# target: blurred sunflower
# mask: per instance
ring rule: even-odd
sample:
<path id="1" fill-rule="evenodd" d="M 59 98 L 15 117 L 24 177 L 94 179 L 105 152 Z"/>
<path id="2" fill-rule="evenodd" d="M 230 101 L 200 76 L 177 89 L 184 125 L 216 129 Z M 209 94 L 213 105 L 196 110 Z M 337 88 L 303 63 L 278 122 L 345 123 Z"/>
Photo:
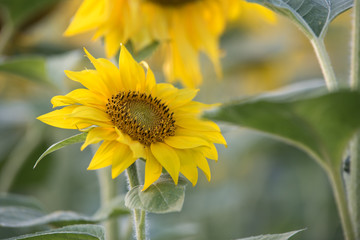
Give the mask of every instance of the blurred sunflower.
<path id="1" fill-rule="evenodd" d="M 165 57 L 164 72 L 168 81 L 172 82 L 180 79 L 185 86 L 193 88 L 199 86 L 202 81 L 202 77 L 199 60 L 200 51 L 205 53 L 210 59 L 218 76 L 221 77 L 221 69 L 219 59 L 221 53 L 219 49 L 219 39 L 225 28 L 227 21 L 236 19 L 243 8 L 249 8 L 250 3 L 238 0 L 113 0 L 84 0 L 64 35 L 70 36 L 95 29 L 95 38 L 104 36 L 106 53 L 108 57 L 115 55 L 119 48 L 119 43 L 124 43 L 130 40 L 134 44 L 135 50 L 139 50 L 155 41 L 163 43 Z M 274 18 L 273 13 L 261 7 L 250 7 L 255 12 L 270 18 Z"/>
<path id="2" fill-rule="evenodd" d="M 157 84 L 151 70 L 144 61 L 141 65 L 135 61 L 125 47 L 122 47 L 119 60 L 119 69 L 106 59 L 95 59 L 85 50 L 96 70 L 86 70 L 79 72 L 66 71 L 67 77 L 84 85 L 88 89 L 77 89 L 64 96 L 55 96 L 52 100 L 53 107 L 63 107 L 62 109 L 56 110 L 38 117 L 42 122 L 57 127 L 69 129 L 82 129 L 95 126 L 89 130 L 86 140 L 81 149 L 83 149 L 89 145 L 103 141 L 93 158 L 88 168 L 92 170 L 112 165 L 112 178 L 116 177 L 138 159 L 142 158 L 146 160 L 144 189 L 148 188 L 152 183 L 158 179 L 164 167 L 177 185 L 179 173 L 180 171 L 194 186 L 198 178 L 198 167 L 204 172 L 208 180 L 210 180 L 210 170 L 206 158 L 217 160 L 217 151 L 213 143 L 226 144 L 218 126 L 210 121 L 201 120 L 199 116 L 203 110 L 212 106 L 192 101 L 198 90 L 190 89 L 178 89 L 167 83 Z"/>

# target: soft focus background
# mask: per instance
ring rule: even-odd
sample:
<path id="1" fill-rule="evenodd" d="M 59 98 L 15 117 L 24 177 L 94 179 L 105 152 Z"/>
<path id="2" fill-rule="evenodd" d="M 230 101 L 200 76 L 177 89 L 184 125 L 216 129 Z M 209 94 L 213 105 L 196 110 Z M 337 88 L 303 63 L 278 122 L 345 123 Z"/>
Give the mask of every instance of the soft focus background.
<path id="1" fill-rule="evenodd" d="M 92 155 L 90 148 L 81 152 L 79 143 L 47 156 L 36 169 L 32 167 L 39 156 L 52 144 L 76 133 L 76 131 L 57 129 L 42 123 L 35 118 L 51 110 L 50 100 L 54 95 L 65 94 L 78 85 L 65 77 L 63 70 L 78 70 L 92 68 L 81 47 L 86 47 L 95 57 L 104 57 L 101 41 L 89 42 L 91 34 L 68 38 L 61 36 L 81 1 L 68 0 L 34 1 L 33 8 L 21 21 L 17 30 L 9 33 L 6 14 L 1 4 L 10 1 L 19 6 L 28 0 L 0 0 L 0 191 L 34 197 L 44 204 L 49 212 L 60 210 L 71 210 L 86 214 L 93 214 L 99 207 L 99 193 L 96 172 L 86 170 Z M 201 172 L 197 187 L 187 186 L 184 206 L 182 212 L 162 215 L 149 214 L 151 239 L 189 239 L 203 240 L 232 239 L 268 233 L 277 233 L 306 228 L 304 232 L 298 234 L 292 239 L 342 240 L 341 227 L 327 177 L 315 162 L 299 150 L 252 131 L 219 123 L 228 144 L 228 148 L 219 147 L 219 162 L 210 162 L 212 181 L 208 182 Z M 225 53 L 222 61 L 224 76 L 222 80 L 216 80 L 210 61 L 202 55 L 204 82 L 196 99 L 206 103 L 225 102 L 258 94 L 300 82 L 321 80 L 321 72 L 310 44 L 300 31 L 284 18 L 279 17 L 275 24 L 253 17 L 247 12 L 247 16 L 231 23 L 221 39 L 221 47 Z M 348 76 L 350 23 L 351 12 L 347 11 L 331 24 L 326 42 L 336 72 L 344 84 Z M 147 60 L 152 68 L 158 81 L 163 81 L 160 55 L 156 53 Z M 0 239 L 34 231 L 42 228 L 20 229 L 0 228 Z M 120 190 L 126 192 L 126 178 L 122 175 L 116 179 Z M 119 220 L 125 225 L 129 223 L 126 216 Z M 5 47 L 3 40 L 10 39 Z M 121 229 L 123 236 L 127 229 Z"/>

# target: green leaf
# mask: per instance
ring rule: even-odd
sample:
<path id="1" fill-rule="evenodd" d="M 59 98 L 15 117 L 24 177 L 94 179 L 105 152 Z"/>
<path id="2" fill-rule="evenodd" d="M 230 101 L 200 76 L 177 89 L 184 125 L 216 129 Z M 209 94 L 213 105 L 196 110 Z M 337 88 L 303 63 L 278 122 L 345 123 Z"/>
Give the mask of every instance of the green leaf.
<path id="1" fill-rule="evenodd" d="M 240 240 L 287 240 L 291 237 L 299 232 L 304 231 L 302 230 L 296 230 L 298 231 L 294 231 L 280 234 L 273 234 L 257 236 L 245 238 L 237 239 Z"/>
<path id="2" fill-rule="evenodd" d="M 34 16 L 38 13 L 50 7 L 59 1 L 60 0 L 30 0 L 32 1 L 26 0 L 1 0 L 0 3 L 0 7 L 6 9 L 9 19 L 14 25 L 19 26 L 24 23 L 29 19 Z M 3 21 L 6 19 L 2 19 Z"/>
<path id="3" fill-rule="evenodd" d="M 175 185 L 173 181 L 167 173 L 166 175 L 162 176 L 153 184 L 145 191 L 142 191 L 143 185 L 137 186 L 130 190 L 126 195 L 125 200 L 125 204 L 128 208 L 133 209 L 140 209 L 144 210 L 148 212 L 157 213 L 165 213 L 172 212 L 181 211 L 183 205 L 185 194 L 185 187 L 186 181 L 180 178 L 178 185 Z"/>
<path id="4" fill-rule="evenodd" d="M 50 146 L 37 160 L 33 168 L 35 168 L 42 159 L 49 154 L 55 151 L 72 144 L 79 143 L 85 141 L 87 134 L 87 132 L 82 132 L 82 133 L 75 135 L 60 141 Z"/>
<path id="5" fill-rule="evenodd" d="M 60 226 L 76 224 L 93 223 L 97 223 L 113 217 L 117 217 L 126 214 L 130 213 L 129 209 L 125 207 L 123 194 L 115 198 L 107 205 L 101 208 L 92 216 L 88 216 L 70 211 L 57 211 L 49 214 L 44 211 L 39 203 L 33 199 L 28 197 L 17 195 L 2 195 L 0 198 L 0 227 L 7 227 L 15 228 L 22 227 L 31 227 L 41 225 L 45 225 L 52 224 L 50 225 Z"/>
<path id="6" fill-rule="evenodd" d="M 292 101 L 287 98 L 283 99 L 277 96 L 260 97 L 222 106 L 213 112 L 209 112 L 204 116 L 213 120 L 218 120 L 234 124 L 269 134 L 285 142 L 295 145 L 309 154 L 321 164 L 339 169 L 341 165 L 343 155 L 352 136 L 360 126 L 360 93 L 345 90 L 337 92 L 324 94 L 318 96 L 309 98 L 297 99 Z"/>
<path id="7" fill-rule="evenodd" d="M 150 57 L 156 51 L 160 44 L 158 41 L 154 41 L 141 49 L 137 51 L 135 50 L 131 41 L 128 41 L 125 45 L 129 52 L 131 53 L 135 60 L 139 62 L 145 59 Z"/>
<path id="8" fill-rule="evenodd" d="M 326 31 L 331 21 L 340 14 L 353 6 L 353 0 L 283 0 L 248 0 L 249 2 L 253 2 L 261 4 L 270 9 L 288 18 L 294 22 L 300 29 L 304 31 L 306 35 L 310 38 L 315 38 L 324 37 Z"/>
<path id="9" fill-rule="evenodd" d="M 48 76 L 47 78 L 45 59 L 41 57 L 18 57 L 20 58 L 16 58 L 6 61 L 0 63 L 0 72 L 3 72 L 9 74 L 15 75 L 21 77 L 38 82 L 48 82 Z"/>
<path id="10" fill-rule="evenodd" d="M 62 240 L 66 239 L 79 240 L 105 240 L 105 232 L 103 227 L 98 225 L 75 225 L 71 226 L 68 226 L 61 228 L 47 231 L 39 232 L 32 234 L 24 235 L 12 238 L 6 239 L 7 240 L 18 240 L 22 239 L 41 240 Z"/>

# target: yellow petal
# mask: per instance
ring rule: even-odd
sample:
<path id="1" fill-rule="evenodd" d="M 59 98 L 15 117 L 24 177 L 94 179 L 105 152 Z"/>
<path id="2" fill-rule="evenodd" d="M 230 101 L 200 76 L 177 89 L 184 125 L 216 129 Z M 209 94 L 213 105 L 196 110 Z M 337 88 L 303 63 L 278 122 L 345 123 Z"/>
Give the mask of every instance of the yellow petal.
<path id="1" fill-rule="evenodd" d="M 111 31 L 106 34 L 105 37 L 105 48 L 106 56 L 109 58 L 113 57 L 120 48 L 120 45 L 122 37 L 120 36 L 119 32 L 115 31 Z"/>
<path id="2" fill-rule="evenodd" d="M 71 36 L 80 33 L 88 31 L 94 29 L 98 26 L 101 21 L 101 16 L 103 15 L 104 9 L 104 1 L 94 0 L 84 0 L 80 7 L 76 13 L 71 23 L 67 29 L 64 34 L 66 36 Z"/>
<path id="3" fill-rule="evenodd" d="M 175 124 L 183 128 L 198 131 L 215 131 L 220 132 L 220 130 L 218 126 L 213 122 L 209 121 L 201 120 L 190 118 L 180 118 L 176 117 L 175 122 Z"/>
<path id="4" fill-rule="evenodd" d="M 183 175 L 195 186 L 197 182 L 198 178 L 198 172 L 196 162 L 196 158 L 195 160 L 196 155 L 194 155 L 192 150 L 185 149 L 183 150 L 178 150 L 176 151 L 179 157 L 181 163 L 180 170 Z"/>
<path id="5" fill-rule="evenodd" d="M 96 69 L 99 76 L 100 76 L 101 80 L 104 84 L 104 91 L 105 95 L 110 96 L 116 94 L 121 90 L 123 90 L 123 87 L 121 83 L 119 70 L 118 70 L 116 66 L 108 60 L 103 58 L 95 59 L 84 47 L 84 50 L 89 59 Z"/>
<path id="6" fill-rule="evenodd" d="M 129 146 L 129 147 L 133 153 L 133 156 L 136 158 L 142 158 L 146 159 L 147 154 L 146 156 L 145 146 L 139 142 L 134 140 L 132 140 L 130 136 L 121 132 L 118 128 L 115 128 L 116 131 L 118 135 L 117 141 Z"/>
<path id="7" fill-rule="evenodd" d="M 206 159 L 202 154 L 203 153 L 198 153 L 196 158 L 194 159 L 196 159 L 196 163 L 199 168 L 204 172 L 206 176 L 208 181 L 212 180 L 211 179 L 211 174 L 210 170 L 209 165 Z"/>
<path id="8" fill-rule="evenodd" d="M 69 117 L 70 114 L 76 109 L 81 106 L 68 106 L 59 110 L 55 110 L 46 114 L 39 116 L 37 119 L 49 125 L 56 127 L 68 129 L 81 129 L 86 128 L 92 125 L 93 124 L 81 124 L 77 125 L 74 118 Z"/>
<path id="9" fill-rule="evenodd" d="M 83 151 L 88 145 L 97 143 L 103 140 L 112 140 L 114 141 L 117 137 L 118 136 L 115 131 L 114 128 L 97 127 L 92 129 L 88 132 L 86 139 L 84 143 L 81 147 L 81 151 Z"/>
<path id="10" fill-rule="evenodd" d="M 108 88 L 107 87 L 102 80 L 100 75 L 99 74 L 96 70 L 85 70 L 77 72 L 69 71 L 66 70 L 64 71 L 68 78 L 69 78 L 74 81 L 77 81 L 90 90 L 103 96 L 107 99 L 109 96 Z"/>
<path id="11" fill-rule="evenodd" d="M 147 155 L 145 169 L 145 177 L 144 186 L 142 190 L 143 191 L 144 191 L 153 183 L 159 178 L 162 172 L 162 167 L 160 163 L 158 162 L 148 148 Z"/>
<path id="12" fill-rule="evenodd" d="M 112 160 L 113 156 L 116 152 L 117 142 L 115 141 L 104 141 L 100 146 L 96 152 L 90 163 L 90 164 L 87 169 L 89 170 L 93 170 L 103 168 L 108 166 L 112 164 Z"/>
<path id="13" fill-rule="evenodd" d="M 119 65 L 121 80 L 123 82 L 125 89 L 131 90 L 135 91 L 136 89 L 137 84 L 140 84 L 141 86 L 145 86 L 145 75 L 144 70 L 133 58 L 124 45 L 121 45 L 121 50 L 119 60 Z"/>
<path id="14" fill-rule="evenodd" d="M 61 95 L 53 97 L 51 101 L 54 107 L 69 105 L 78 103 L 84 105 L 89 106 L 93 106 L 98 108 L 105 109 L 106 103 L 107 103 L 106 99 L 102 97 L 97 94 L 86 89 L 77 89 L 73 91 L 64 96 Z"/>
<path id="15" fill-rule="evenodd" d="M 179 89 L 177 93 L 175 98 L 169 103 L 169 107 L 172 109 L 182 106 L 190 102 L 197 94 L 199 90 L 197 89 Z"/>
<path id="16" fill-rule="evenodd" d="M 217 150 L 214 144 L 210 144 L 210 145 L 202 147 L 200 147 L 201 150 L 199 151 L 203 152 L 204 156 L 209 159 L 211 159 L 217 161 L 218 159 L 218 155 Z"/>
<path id="17" fill-rule="evenodd" d="M 180 162 L 178 156 L 175 151 L 174 149 L 163 143 L 159 142 L 152 144 L 151 145 L 151 151 L 154 156 L 159 163 L 166 169 L 176 184 L 178 183 L 178 180 L 180 168 Z"/>
<path id="18" fill-rule="evenodd" d="M 96 108 L 85 106 L 80 106 L 73 110 L 73 112 L 68 116 L 76 118 L 83 119 L 93 120 L 97 122 L 102 122 L 109 123 L 110 125 L 111 121 L 109 115 L 105 112 Z"/>
<path id="19" fill-rule="evenodd" d="M 151 93 L 151 91 L 156 84 L 155 76 L 154 75 L 148 64 L 146 62 L 142 61 L 140 64 L 147 70 L 146 73 L 146 87 L 147 85 L 146 91 L 149 91 L 146 93 Z"/>
<path id="20" fill-rule="evenodd" d="M 121 173 L 136 161 L 136 158 L 134 158 L 132 153 L 128 146 L 117 142 L 116 146 L 116 150 L 113 154 L 112 169 L 112 178 L 114 178 L 121 174 Z"/>
<path id="21" fill-rule="evenodd" d="M 227 143 L 226 141 L 220 132 L 214 131 L 195 131 L 192 129 L 186 129 L 179 127 L 176 130 L 176 134 L 182 136 L 189 136 L 198 137 L 206 140 L 213 143 L 216 143 L 225 145 L 227 148 Z"/>
<path id="22" fill-rule="evenodd" d="M 194 148 L 200 146 L 206 146 L 210 144 L 206 141 L 200 138 L 187 136 L 181 136 L 175 135 L 177 136 L 172 136 L 165 138 L 164 142 L 172 147 L 180 149 Z"/>

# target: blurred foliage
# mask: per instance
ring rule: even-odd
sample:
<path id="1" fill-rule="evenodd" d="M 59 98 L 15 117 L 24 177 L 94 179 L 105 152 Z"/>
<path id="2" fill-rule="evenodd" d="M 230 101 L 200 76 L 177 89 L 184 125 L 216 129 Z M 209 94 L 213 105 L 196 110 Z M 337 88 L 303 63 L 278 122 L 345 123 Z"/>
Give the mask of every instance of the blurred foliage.
<path id="1" fill-rule="evenodd" d="M 27 14 L 17 20 L 19 24 L 11 34 L 5 48 L 0 57 L 0 191 L 32 196 L 44 204 L 46 211 L 69 210 L 90 216 L 94 215 L 100 204 L 96 172 L 86 170 L 92 155 L 90 150 L 81 151 L 78 144 L 60 150 L 46 157 L 37 168 L 32 170 L 37 158 L 52 144 L 75 134 L 75 131 L 56 129 L 42 124 L 34 118 L 49 111 L 51 107 L 50 100 L 52 96 L 66 93 L 75 87 L 63 74 L 63 70 L 78 70 L 90 65 L 81 51 L 72 51 L 87 47 L 97 56 L 103 56 L 104 52 L 99 43 L 87 43 L 82 36 L 63 38 L 62 34 L 80 1 L 67 0 L 57 1 L 0 0 L 1 19 L 0 40 L 4 35 L 9 15 L 17 16 L 19 10 L 10 10 L 4 6 L 20 6 Z M 226 125 L 220 125 L 229 144 L 227 149 L 219 147 L 219 161 L 210 163 L 213 175 L 209 184 L 204 175 L 200 175 L 197 187 L 187 186 L 183 209 L 180 213 L 160 214 L 149 214 L 151 239 L 192 239 L 197 240 L 234 239 L 267 233 L 277 233 L 306 228 L 291 239 L 337 240 L 342 238 L 341 228 L 327 178 L 320 168 L 301 151 L 250 131 Z M 207 84 L 202 86 L 197 100 L 209 103 L 229 101 L 240 96 L 250 96 L 296 82 L 321 78 L 321 72 L 310 44 L 300 31 L 280 16 L 276 24 L 245 24 L 241 22 L 234 22 L 220 40 L 224 55 L 222 62 L 225 77 L 217 81 L 209 60 L 201 58 Z M 325 41 L 338 76 L 343 82 L 347 81 L 349 25 L 351 11 L 339 17 L 331 24 Z M 0 227 L 0 239 L 48 229 L 47 225 L 20 229 Z M 148 61 L 159 81 L 164 79 L 159 61 L 161 54 L 157 51 Z M 126 189 L 126 178 L 122 175 L 115 180 L 123 193 Z M 121 236 L 124 240 L 128 235 L 127 229 L 120 229 Z M 118 220 L 122 223 L 127 223 L 129 217 L 125 216 Z M 31 4 L 31 8 L 25 8 L 26 4 L 35 2 L 41 5 Z"/>

